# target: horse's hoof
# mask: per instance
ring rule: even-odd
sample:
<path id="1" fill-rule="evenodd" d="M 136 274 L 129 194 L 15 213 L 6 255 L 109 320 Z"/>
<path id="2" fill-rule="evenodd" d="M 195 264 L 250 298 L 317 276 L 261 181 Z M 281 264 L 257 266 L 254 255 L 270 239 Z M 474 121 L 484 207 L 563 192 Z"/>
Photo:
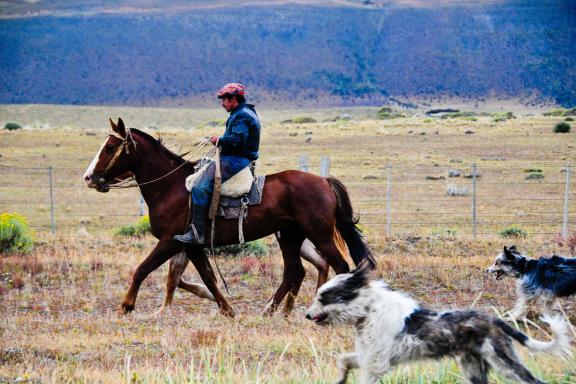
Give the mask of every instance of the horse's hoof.
<path id="1" fill-rule="evenodd" d="M 224 316 L 231 318 L 233 318 L 235 317 L 235 313 L 233 309 L 230 309 L 226 310 L 222 309 L 221 312 Z"/>
<path id="2" fill-rule="evenodd" d="M 134 309 L 135 307 L 134 305 L 122 304 L 120 310 L 121 313 L 123 314 L 127 314 L 131 313 Z"/>
<path id="3" fill-rule="evenodd" d="M 262 315 L 265 317 L 272 317 L 274 314 L 277 308 L 276 304 L 275 306 L 273 300 L 270 300 L 266 305 L 263 311 Z"/>

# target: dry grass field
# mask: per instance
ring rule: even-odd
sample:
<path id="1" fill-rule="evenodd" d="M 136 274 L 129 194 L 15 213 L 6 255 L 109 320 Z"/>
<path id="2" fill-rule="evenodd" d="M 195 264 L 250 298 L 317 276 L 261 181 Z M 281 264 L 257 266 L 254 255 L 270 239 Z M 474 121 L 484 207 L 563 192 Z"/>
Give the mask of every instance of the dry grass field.
<path id="1" fill-rule="evenodd" d="M 200 137 L 221 132 L 222 127 L 202 127 L 207 121 L 225 118 L 223 111 L 164 110 L 81 107 L 12 106 L 0 108 L 1 123 L 14 120 L 27 127 L 23 131 L 0 131 L 0 211 L 20 212 L 36 227 L 36 248 L 27 256 L 0 254 L 0 382 L 231 383 L 329 383 L 335 380 L 337 354 L 353 347 L 352 329 L 314 327 L 303 315 L 314 294 L 315 270 L 310 266 L 294 312 L 289 318 L 260 316 L 265 304 L 280 283 L 282 267 L 279 251 L 273 239 L 265 239 L 271 251 L 266 257 L 216 258 L 232 290 L 230 301 L 238 314 L 232 321 L 219 315 L 214 304 L 178 290 L 172 310 L 160 317 L 151 317 L 162 301 L 167 266 L 151 274 L 141 288 L 134 314 L 123 316 L 116 312 L 134 269 L 155 245 L 152 237 L 128 239 L 112 235 L 121 224 L 134 222 L 138 213 L 138 191 L 125 190 L 99 194 L 84 187 L 80 177 L 106 136 L 108 115 L 121 116 L 128 125 L 154 132 L 158 127 L 167 145 L 184 152 Z M 498 315 L 510 308 L 514 300 L 513 281 L 497 281 L 484 272 L 503 245 L 514 243 L 531 255 L 556 253 L 568 255 L 571 251 L 557 242 L 555 235 L 561 230 L 565 179 L 562 166 L 575 160 L 575 133 L 554 134 L 551 127 L 563 118 L 520 115 L 515 119 L 496 123 L 489 117 L 479 117 L 477 121 L 417 117 L 389 120 L 375 120 L 375 109 L 311 111 L 261 111 L 264 123 L 259 174 L 296 167 L 298 154 L 308 154 L 312 171 L 317 172 L 321 156 L 331 156 L 331 173 L 347 185 L 370 244 L 377 256 L 379 274 L 395 288 L 405 290 L 433 308 L 474 306 Z M 462 377 L 453 362 L 447 360 L 401 367 L 382 379 L 383 383 L 462 383 Z M 521 354 L 533 372 L 550 383 L 576 383 L 576 360 L 563 361 L 544 355 Z M 448 170 L 457 169 L 469 174 L 472 162 L 478 164 L 478 239 L 471 239 L 471 179 L 446 177 Z M 55 238 L 49 234 L 48 164 L 54 167 L 57 232 Z M 392 164 L 392 236 L 385 236 L 386 164 Z M 499 230 L 514 223 L 529 233 L 526 238 L 508 239 L 496 235 Z M 447 184 L 468 188 L 468 195 L 460 197 L 446 196 Z M 318 124 L 279 123 L 300 115 L 314 116 Z M 563 309 L 576 322 L 576 300 L 564 300 Z M 547 336 L 534 325 L 518 324 L 524 331 L 543 339 Z M 569 220 L 573 231 L 576 218 L 573 180 Z M 526 180 L 526 169 L 541 169 L 544 179 Z M 191 267 L 187 270 L 185 280 L 200 281 Z M 351 120 L 322 121 L 349 113 Z M 529 317 L 540 325 L 535 307 Z M 500 376 L 492 375 L 491 382 L 506 383 Z"/>

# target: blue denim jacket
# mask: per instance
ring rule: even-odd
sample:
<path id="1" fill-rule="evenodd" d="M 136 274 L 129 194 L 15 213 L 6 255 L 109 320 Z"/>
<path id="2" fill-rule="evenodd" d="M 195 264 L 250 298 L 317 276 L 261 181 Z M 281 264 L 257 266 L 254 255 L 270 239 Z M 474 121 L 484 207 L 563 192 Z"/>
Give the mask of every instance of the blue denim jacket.
<path id="1" fill-rule="evenodd" d="M 221 154 L 224 156 L 237 156 L 246 158 L 250 160 L 256 160 L 259 155 L 260 128 L 260 123 L 254 106 L 250 104 L 242 103 L 231 112 L 226 124 L 226 129 L 223 136 L 219 137 L 219 144 L 221 147 Z"/>

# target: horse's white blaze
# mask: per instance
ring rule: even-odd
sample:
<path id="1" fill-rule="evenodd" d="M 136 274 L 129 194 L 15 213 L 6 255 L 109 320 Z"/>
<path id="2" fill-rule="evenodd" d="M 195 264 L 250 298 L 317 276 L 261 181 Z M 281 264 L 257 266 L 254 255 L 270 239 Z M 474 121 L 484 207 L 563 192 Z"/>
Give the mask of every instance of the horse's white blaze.
<path id="1" fill-rule="evenodd" d="M 102 145 L 92 161 L 83 176 L 85 181 L 88 185 L 89 186 L 93 185 L 91 178 L 93 174 L 94 170 L 95 167 L 98 162 L 100 154 L 102 151 L 107 141 L 107 139 Z"/>

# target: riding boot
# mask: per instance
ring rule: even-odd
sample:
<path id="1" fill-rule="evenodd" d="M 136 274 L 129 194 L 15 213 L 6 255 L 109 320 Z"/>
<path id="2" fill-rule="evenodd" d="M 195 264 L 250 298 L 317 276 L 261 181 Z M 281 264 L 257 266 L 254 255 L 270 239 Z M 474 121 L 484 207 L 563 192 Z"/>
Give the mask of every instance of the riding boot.
<path id="1" fill-rule="evenodd" d="M 185 243 L 191 243 L 201 245 L 205 244 L 205 236 L 207 220 L 207 211 L 209 207 L 194 205 L 193 208 L 193 218 L 190 227 L 189 231 L 182 235 L 177 235 L 173 236 L 173 239 Z"/>

